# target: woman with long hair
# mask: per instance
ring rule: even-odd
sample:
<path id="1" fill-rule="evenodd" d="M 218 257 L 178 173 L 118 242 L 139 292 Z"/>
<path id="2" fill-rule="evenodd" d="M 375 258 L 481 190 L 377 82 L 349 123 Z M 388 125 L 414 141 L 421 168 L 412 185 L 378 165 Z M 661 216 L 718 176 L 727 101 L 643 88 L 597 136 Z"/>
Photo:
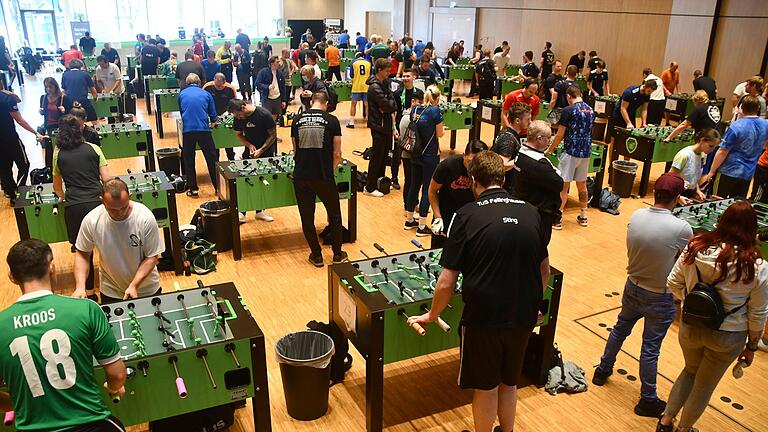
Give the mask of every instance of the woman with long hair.
<path id="1" fill-rule="evenodd" d="M 745 201 L 740 201 L 731 205 L 721 216 L 714 231 L 694 235 L 677 261 L 668 278 L 668 286 L 676 298 L 682 300 L 685 311 L 685 298 L 700 281 L 714 286 L 721 298 L 726 317 L 717 330 L 685 322 L 685 313 L 680 324 L 679 339 L 685 361 L 685 367 L 673 385 L 665 411 L 657 426 L 657 432 L 681 432 L 696 431 L 693 427 L 707 406 L 711 395 L 726 371 L 737 359 L 747 366 L 751 365 L 765 324 L 768 307 L 768 265 L 763 259 L 757 245 L 757 215 L 751 204 Z M 681 410 L 682 414 L 676 430 L 673 421 Z"/>
<path id="2" fill-rule="evenodd" d="M 73 103 L 72 99 L 63 94 L 58 83 L 54 77 L 48 77 L 43 80 L 45 90 L 45 94 L 40 96 L 39 112 L 43 117 L 43 124 L 47 138 L 42 141 L 44 155 L 45 167 L 52 167 L 53 151 L 53 146 L 50 137 L 53 131 L 58 129 L 59 121 L 60 117 L 69 112 L 73 108 Z"/>
<path id="3" fill-rule="evenodd" d="M 69 241 L 73 246 L 76 242 L 83 218 L 92 210 L 101 204 L 102 183 L 110 178 L 106 160 L 99 146 L 86 142 L 83 136 L 84 123 L 81 119 L 73 115 L 65 115 L 59 119 L 59 129 L 56 142 L 57 149 L 54 153 L 53 160 L 53 180 L 54 190 L 59 197 L 65 197 L 65 220 Z M 89 275 L 85 283 L 87 296 L 93 300 L 97 300 L 94 290 L 94 277 L 93 260 L 91 254 L 90 270 Z M 62 187 L 66 185 L 66 193 Z"/>
<path id="4" fill-rule="evenodd" d="M 439 140 L 444 134 L 443 117 L 439 107 L 441 93 L 437 86 L 431 85 L 425 91 L 423 105 L 415 105 L 411 108 L 410 121 L 416 123 L 416 131 L 424 147 L 421 154 L 411 152 L 411 182 L 406 203 L 406 220 L 403 229 L 417 229 L 416 236 L 429 236 L 432 232 L 426 225 L 430 204 L 428 195 L 429 187 L 433 174 L 440 160 Z M 419 220 L 413 218 L 418 204 Z M 421 190 L 421 199 L 419 200 L 419 190 Z"/>

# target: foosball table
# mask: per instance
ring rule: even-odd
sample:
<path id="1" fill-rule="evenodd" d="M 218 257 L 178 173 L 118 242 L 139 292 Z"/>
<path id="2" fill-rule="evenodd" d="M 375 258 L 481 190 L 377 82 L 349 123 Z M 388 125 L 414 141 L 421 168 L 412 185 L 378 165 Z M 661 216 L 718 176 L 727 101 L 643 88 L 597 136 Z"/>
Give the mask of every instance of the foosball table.
<path id="1" fill-rule="evenodd" d="M 450 131 L 450 147 L 452 150 L 456 148 L 456 130 L 472 129 L 474 122 L 474 116 L 475 108 L 468 104 L 448 102 L 449 103 L 441 103 L 439 107 L 443 117 L 444 129 Z"/>
<path id="2" fill-rule="evenodd" d="M 610 159 L 610 163 L 617 159 L 619 155 L 628 157 L 642 162 L 643 166 L 639 190 L 639 196 L 645 196 L 648 188 L 651 164 L 657 162 L 667 162 L 665 172 L 669 170 L 671 163 L 678 151 L 694 143 L 693 129 L 686 130 L 669 143 L 663 141 L 675 128 L 670 126 L 659 127 L 651 126 L 633 129 L 614 128 L 615 139 Z"/>
<path id="3" fill-rule="evenodd" d="M 349 101 L 351 100 L 352 86 L 352 80 L 347 80 L 345 81 L 337 81 L 329 82 L 328 86 L 334 90 L 338 97 L 338 102 Z"/>
<path id="4" fill-rule="evenodd" d="M 217 167 L 219 175 L 219 197 L 229 204 L 232 221 L 233 254 L 234 260 L 240 260 L 242 256 L 240 225 L 238 220 L 239 212 L 262 210 L 296 205 L 296 200 L 293 180 L 294 160 L 292 155 L 218 162 Z M 334 168 L 334 174 L 340 199 L 348 199 L 347 220 L 350 242 L 357 241 L 357 165 L 343 159 L 340 164 Z"/>
<path id="5" fill-rule="evenodd" d="M 499 98 L 503 101 L 507 94 L 519 89 L 523 89 L 523 83 L 518 80 L 517 76 L 501 76 L 497 78 L 498 82 L 499 82 L 500 94 Z"/>
<path id="6" fill-rule="evenodd" d="M 233 115 L 226 114 L 217 118 L 216 127 L 211 128 L 211 132 L 215 147 L 218 149 L 241 147 L 245 146 L 244 138 L 241 138 L 240 132 L 234 128 L 236 120 Z M 183 123 L 181 118 L 176 119 L 178 142 L 179 148 L 183 148 Z"/>
<path id="7" fill-rule="evenodd" d="M 473 80 L 475 73 L 475 66 L 470 64 L 458 64 L 460 65 L 447 66 L 448 73 L 447 74 L 447 78 L 453 80 Z"/>
<path id="8" fill-rule="evenodd" d="M 442 248 L 392 255 L 329 266 L 329 319 L 350 341 L 366 360 L 366 427 L 368 432 L 381 432 L 383 426 L 384 365 L 458 347 L 460 342 L 458 331 L 464 304 L 461 295 L 461 274 L 448 307 L 434 326 L 410 328 L 406 321 L 408 317 L 421 315 L 429 310 L 437 280 L 442 270 L 439 264 Z M 548 287 L 544 293 L 537 327 L 529 341 L 523 373 L 535 385 L 544 385 L 551 363 L 563 276 L 561 272 L 553 268 Z M 382 252 L 381 246 L 375 245 Z"/>
<path id="9" fill-rule="evenodd" d="M 20 239 L 36 238 L 50 244 L 68 240 L 65 218 L 66 205 L 55 193 L 51 183 L 21 187 L 14 204 L 14 212 Z M 132 201 L 142 203 L 151 210 L 158 224 L 163 231 L 166 249 L 172 254 L 175 273 L 180 275 L 183 270 L 182 252 L 180 242 L 175 191 L 164 172 L 133 173 L 117 176 L 127 184 Z"/>
<path id="10" fill-rule="evenodd" d="M 87 70 L 94 70 L 98 65 L 97 56 L 93 55 L 94 56 L 85 56 L 83 59 L 84 66 L 85 66 Z"/>
<path id="11" fill-rule="evenodd" d="M 124 103 L 121 101 L 122 95 L 106 94 L 98 94 L 98 98 L 94 100 L 92 95 L 88 94 L 88 98 L 93 106 L 96 113 L 97 118 L 119 117 L 121 114 L 121 105 Z"/>
<path id="12" fill-rule="evenodd" d="M 522 65 L 518 64 L 512 64 L 508 65 L 504 75 L 509 76 L 518 76 L 522 67 Z"/>
<path id="13" fill-rule="evenodd" d="M 102 306 L 118 345 L 127 370 L 125 394 L 122 398 L 114 398 L 102 389 L 102 397 L 109 410 L 126 425 L 133 425 L 172 417 L 213 407 L 236 403 L 252 398 L 255 432 L 271 432 L 271 418 L 269 400 L 264 335 L 232 282 L 205 287 L 200 281 L 197 288 L 130 300 Z M 97 382 L 107 382 L 103 367 L 94 362 L 94 372 Z M 12 414 L 6 413 L 5 418 L 7 427 Z M 0 426 L 0 432 L 14 429 Z"/>
<path id="14" fill-rule="evenodd" d="M 114 123 L 112 124 L 101 124 L 95 127 L 101 139 L 101 148 L 105 158 L 110 159 L 137 157 L 143 157 L 146 171 L 155 171 L 154 146 L 152 132 L 149 126 L 144 123 Z"/>
<path id="15" fill-rule="evenodd" d="M 614 128 L 614 123 L 613 116 L 616 105 L 620 103 L 620 96 L 605 95 L 603 96 L 597 96 L 586 98 L 587 103 L 593 108 L 595 114 L 596 120 L 593 126 L 593 138 L 608 143 L 611 137 L 611 132 Z"/>
<path id="16" fill-rule="evenodd" d="M 440 90 L 441 94 L 445 96 L 449 102 L 452 100 L 452 92 L 454 81 L 449 79 L 445 80 L 437 78 L 435 84 L 438 88 Z M 429 86 L 426 81 L 422 78 L 416 78 L 414 81 L 416 87 L 425 90 Z"/>
<path id="17" fill-rule="evenodd" d="M 679 121 L 684 120 L 692 111 L 695 105 L 693 101 L 693 94 L 687 93 L 678 93 L 667 96 L 665 104 L 665 112 L 669 113 L 672 118 Z M 716 106 L 722 115 L 725 99 L 723 98 L 718 98 L 715 100 L 709 102 L 709 105 Z"/>
<path id="18" fill-rule="evenodd" d="M 695 233 L 702 232 L 709 232 L 714 230 L 721 216 L 728 207 L 740 199 L 729 198 L 681 206 L 676 208 L 672 211 L 673 215 L 687 222 Z M 759 238 L 758 245 L 764 257 L 768 255 L 768 236 L 768 204 L 760 202 L 750 202 L 757 213 L 758 232 Z"/>
<path id="19" fill-rule="evenodd" d="M 156 129 L 160 138 L 164 138 L 163 125 L 163 113 L 180 112 L 178 97 L 180 91 L 177 87 L 176 89 L 164 89 L 154 90 L 153 93 L 155 101 L 155 111 Z"/>
<path id="20" fill-rule="evenodd" d="M 144 84 L 144 97 L 146 106 L 147 114 L 152 115 L 151 96 L 155 90 L 179 88 L 178 80 L 174 76 L 154 75 L 143 76 Z"/>
<path id="21" fill-rule="evenodd" d="M 483 99 L 478 101 L 478 105 L 475 114 L 475 128 L 477 128 L 475 135 L 479 140 L 480 137 L 481 127 L 483 123 L 494 125 L 494 138 L 497 136 L 503 127 L 503 121 L 502 116 L 504 100 L 500 99 Z M 538 115 L 534 118 L 537 120 L 546 120 L 551 110 L 548 102 L 541 101 Z"/>
<path id="22" fill-rule="evenodd" d="M 591 149 L 589 159 L 590 159 L 589 164 L 588 173 L 599 173 L 604 170 L 606 159 L 608 146 L 592 142 Z M 565 150 L 563 143 L 561 143 L 554 151 L 547 156 L 554 166 L 558 166 L 560 157 Z"/>

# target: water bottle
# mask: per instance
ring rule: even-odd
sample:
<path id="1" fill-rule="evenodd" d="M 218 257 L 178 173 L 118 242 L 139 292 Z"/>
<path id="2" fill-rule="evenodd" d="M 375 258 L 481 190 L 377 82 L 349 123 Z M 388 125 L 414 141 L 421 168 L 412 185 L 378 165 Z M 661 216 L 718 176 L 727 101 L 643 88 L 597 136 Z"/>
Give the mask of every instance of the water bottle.
<path id="1" fill-rule="evenodd" d="M 746 359 L 742 357 L 738 361 L 733 368 L 732 371 L 734 378 L 739 379 L 744 375 L 744 373 L 743 368 L 747 366 L 747 364 Z"/>

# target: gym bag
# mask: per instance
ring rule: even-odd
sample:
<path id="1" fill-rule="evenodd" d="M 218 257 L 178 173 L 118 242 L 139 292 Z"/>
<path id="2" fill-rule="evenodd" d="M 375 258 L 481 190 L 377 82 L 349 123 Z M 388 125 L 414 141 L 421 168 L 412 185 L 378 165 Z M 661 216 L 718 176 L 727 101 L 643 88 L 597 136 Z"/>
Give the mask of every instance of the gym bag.
<path id="1" fill-rule="evenodd" d="M 421 117 L 423 110 L 418 114 L 414 108 L 410 115 L 410 121 L 407 126 L 404 134 L 401 138 L 399 143 L 402 150 L 407 151 L 413 155 L 422 156 L 426 148 L 426 147 L 418 131 L 417 126 L 418 122 Z M 427 144 L 433 139 L 431 137 Z"/>
<path id="2" fill-rule="evenodd" d="M 718 330 L 726 317 L 736 312 L 746 305 L 749 299 L 743 304 L 727 312 L 725 311 L 722 299 L 716 285 L 718 283 L 709 284 L 702 281 L 698 267 L 694 264 L 697 276 L 697 282 L 689 293 L 684 297 L 682 312 L 682 319 L 684 323 L 694 327 L 708 328 L 714 330 Z"/>
<path id="3" fill-rule="evenodd" d="M 184 245 L 184 261 L 189 263 L 189 268 L 192 273 L 199 275 L 206 274 L 216 270 L 217 259 L 216 244 L 210 242 L 204 239 L 199 239 L 195 241 L 187 241 Z"/>

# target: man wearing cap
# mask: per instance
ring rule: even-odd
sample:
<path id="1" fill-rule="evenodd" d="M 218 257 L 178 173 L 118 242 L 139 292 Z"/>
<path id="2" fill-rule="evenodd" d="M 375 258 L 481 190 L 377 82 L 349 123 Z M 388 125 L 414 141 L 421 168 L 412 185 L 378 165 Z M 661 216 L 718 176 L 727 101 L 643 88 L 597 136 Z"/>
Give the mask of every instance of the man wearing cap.
<path id="1" fill-rule="evenodd" d="M 594 373 L 592 383 L 598 386 L 603 386 L 612 373 L 617 354 L 638 320 L 644 318 L 643 338 L 640 357 L 641 398 L 633 410 L 638 416 L 659 418 L 666 407 L 666 402 L 658 398 L 656 390 L 657 367 L 661 344 L 675 316 L 675 307 L 673 295 L 666 287 L 666 279 L 679 254 L 683 250 L 692 234 L 692 229 L 688 223 L 672 215 L 671 211 L 675 206 L 679 196 L 685 189 L 684 180 L 676 174 L 664 173 L 656 182 L 654 190 L 654 206 L 634 211 L 628 226 L 627 236 L 628 274 L 622 299 L 622 307 L 610 334 L 601 360 Z"/>

